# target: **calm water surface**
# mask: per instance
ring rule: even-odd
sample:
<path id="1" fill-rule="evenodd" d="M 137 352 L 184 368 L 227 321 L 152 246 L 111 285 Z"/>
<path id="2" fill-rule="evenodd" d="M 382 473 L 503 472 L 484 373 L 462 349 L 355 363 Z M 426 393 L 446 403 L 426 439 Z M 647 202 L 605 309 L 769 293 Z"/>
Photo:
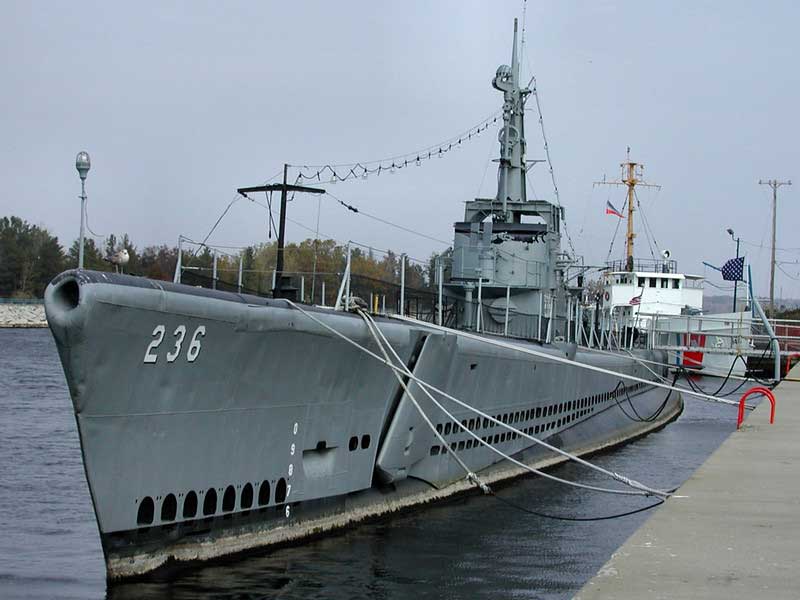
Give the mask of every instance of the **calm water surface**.
<path id="1" fill-rule="evenodd" d="M 67 388 L 49 330 L 0 330 L 0 584 L 0 598 L 108 598 L 119 599 L 272 598 L 291 599 L 488 598 L 569 599 L 648 516 L 648 512 L 620 519 L 583 523 L 548 520 L 525 514 L 490 497 L 473 496 L 356 528 L 303 546 L 256 554 L 243 559 L 166 575 L 153 582 L 107 586 L 99 540 L 81 462 L 79 444 Z M 736 409 L 689 399 L 680 419 L 663 430 L 593 459 L 601 465 L 652 485 L 667 487 L 682 483 L 735 428 Z M 573 516 L 603 516 L 643 505 L 652 501 L 613 497 L 528 478 L 499 489 L 498 494 L 542 512 Z M 608 483 L 584 469 L 569 465 L 555 469 L 554 474 L 587 482 Z M 705 382 L 707 388 L 716 387 L 716 382 Z"/>

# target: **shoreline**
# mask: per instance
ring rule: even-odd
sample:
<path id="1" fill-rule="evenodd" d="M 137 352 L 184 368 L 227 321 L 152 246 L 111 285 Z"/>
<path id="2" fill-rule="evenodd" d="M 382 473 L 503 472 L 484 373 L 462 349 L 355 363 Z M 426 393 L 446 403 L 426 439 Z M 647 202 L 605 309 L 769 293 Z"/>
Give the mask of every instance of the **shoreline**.
<path id="1" fill-rule="evenodd" d="M 4 300 L 0 303 L 0 328 L 46 328 L 48 325 L 46 318 L 43 301 L 39 300 L 24 301 Z"/>

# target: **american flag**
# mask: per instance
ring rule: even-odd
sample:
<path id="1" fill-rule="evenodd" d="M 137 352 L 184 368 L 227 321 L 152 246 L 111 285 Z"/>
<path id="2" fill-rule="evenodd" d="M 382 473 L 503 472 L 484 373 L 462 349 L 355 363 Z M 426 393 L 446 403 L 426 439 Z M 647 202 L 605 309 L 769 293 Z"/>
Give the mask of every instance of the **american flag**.
<path id="1" fill-rule="evenodd" d="M 643 295 L 643 288 L 642 291 L 639 296 L 634 297 L 629 301 L 629 305 L 633 306 L 637 306 L 641 304 L 641 300 Z"/>
<path id="2" fill-rule="evenodd" d="M 738 281 L 744 280 L 743 279 L 744 256 L 732 259 L 731 259 L 726 262 L 721 269 L 723 280 Z"/>
<path id="3" fill-rule="evenodd" d="M 624 215 L 612 205 L 610 201 L 607 201 L 606 210 L 606 214 L 608 215 L 609 214 L 614 215 L 620 218 L 624 218 Z"/>

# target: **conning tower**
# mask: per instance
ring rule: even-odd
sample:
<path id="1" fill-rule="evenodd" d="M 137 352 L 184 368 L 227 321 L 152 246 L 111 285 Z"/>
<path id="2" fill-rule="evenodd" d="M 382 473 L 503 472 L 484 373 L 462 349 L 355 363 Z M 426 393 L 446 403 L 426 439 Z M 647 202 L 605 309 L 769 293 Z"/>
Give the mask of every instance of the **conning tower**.
<path id="1" fill-rule="evenodd" d="M 503 124 L 498 135 L 499 147 L 497 192 L 495 198 L 479 198 L 466 202 L 464 220 L 455 224 L 452 264 L 445 286 L 451 299 L 456 301 L 455 326 L 528 338 L 547 338 L 550 315 L 567 314 L 564 265 L 560 259 L 560 226 L 563 215 L 561 207 L 547 200 L 528 199 L 526 181 L 528 168 L 534 164 L 527 161 L 524 121 L 525 103 L 532 91 L 520 83 L 517 35 L 517 23 L 515 19 L 511 65 L 500 65 L 492 81 L 492 86 L 503 93 Z M 550 329 L 550 340 L 563 334 L 556 319 Z"/>

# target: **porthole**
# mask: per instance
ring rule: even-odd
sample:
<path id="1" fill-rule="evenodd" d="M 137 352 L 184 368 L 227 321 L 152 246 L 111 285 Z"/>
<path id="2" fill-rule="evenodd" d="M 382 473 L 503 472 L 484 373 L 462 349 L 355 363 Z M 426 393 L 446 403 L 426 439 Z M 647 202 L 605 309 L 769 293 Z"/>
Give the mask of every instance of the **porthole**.
<path id="1" fill-rule="evenodd" d="M 148 525 L 152 524 L 154 517 L 154 503 L 152 497 L 147 496 L 141 500 L 137 513 L 137 525 Z"/>
<path id="2" fill-rule="evenodd" d="M 258 497 L 258 502 L 259 506 L 264 506 L 269 504 L 270 498 L 270 484 L 268 480 L 263 480 L 259 488 Z"/>
<path id="3" fill-rule="evenodd" d="M 451 423 L 449 422 L 445 424 L 444 431 L 445 435 L 449 435 L 451 432 Z"/>
<path id="4" fill-rule="evenodd" d="M 234 510 L 236 497 L 235 490 L 233 486 L 229 485 L 226 489 L 223 496 L 222 505 L 222 512 L 230 512 Z"/>
<path id="5" fill-rule="evenodd" d="M 285 503 L 287 491 L 287 486 L 286 482 L 284 478 L 280 478 L 276 485 L 275 496 L 275 503 L 280 504 Z"/>
<path id="6" fill-rule="evenodd" d="M 443 430 L 443 427 L 441 423 L 436 425 L 436 429 L 437 433 L 441 434 Z"/>
<path id="7" fill-rule="evenodd" d="M 370 434 L 366 434 L 361 437 L 361 449 L 365 449 L 369 448 L 371 440 Z"/>
<path id="8" fill-rule="evenodd" d="M 490 423 L 488 419 L 486 418 L 484 418 L 483 421 L 483 428 L 485 429 L 489 427 L 489 423 Z"/>
<path id="9" fill-rule="evenodd" d="M 197 494 L 193 491 L 189 491 L 184 498 L 182 515 L 183 513 L 183 518 L 194 518 L 197 513 L 198 503 Z"/>
<path id="10" fill-rule="evenodd" d="M 212 515 L 216 512 L 217 508 L 217 494 L 215 488 L 209 488 L 206 492 L 203 503 L 203 512 L 204 516 L 208 516 Z"/>
<path id="11" fill-rule="evenodd" d="M 253 488 L 252 484 L 248 482 L 243 486 L 242 491 L 240 497 L 240 508 L 246 510 L 251 508 L 253 503 Z"/>
<path id="12" fill-rule="evenodd" d="M 175 495 L 169 492 L 162 502 L 161 509 L 161 521 L 174 521 L 177 514 L 177 501 Z"/>
<path id="13" fill-rule="evenodd" d="M 440 451 L 440 447 L 438 446 L 432 446 L 430 450 L 430 455 L 433 456 L 439 455 Z"/>
<path id="14" fill-rule="evenodd" d="M 349 441 L 349 450 L 352 451 L 356 450 L 358 447 L 358 440 L 357 436 L 352 436 Z"/>

